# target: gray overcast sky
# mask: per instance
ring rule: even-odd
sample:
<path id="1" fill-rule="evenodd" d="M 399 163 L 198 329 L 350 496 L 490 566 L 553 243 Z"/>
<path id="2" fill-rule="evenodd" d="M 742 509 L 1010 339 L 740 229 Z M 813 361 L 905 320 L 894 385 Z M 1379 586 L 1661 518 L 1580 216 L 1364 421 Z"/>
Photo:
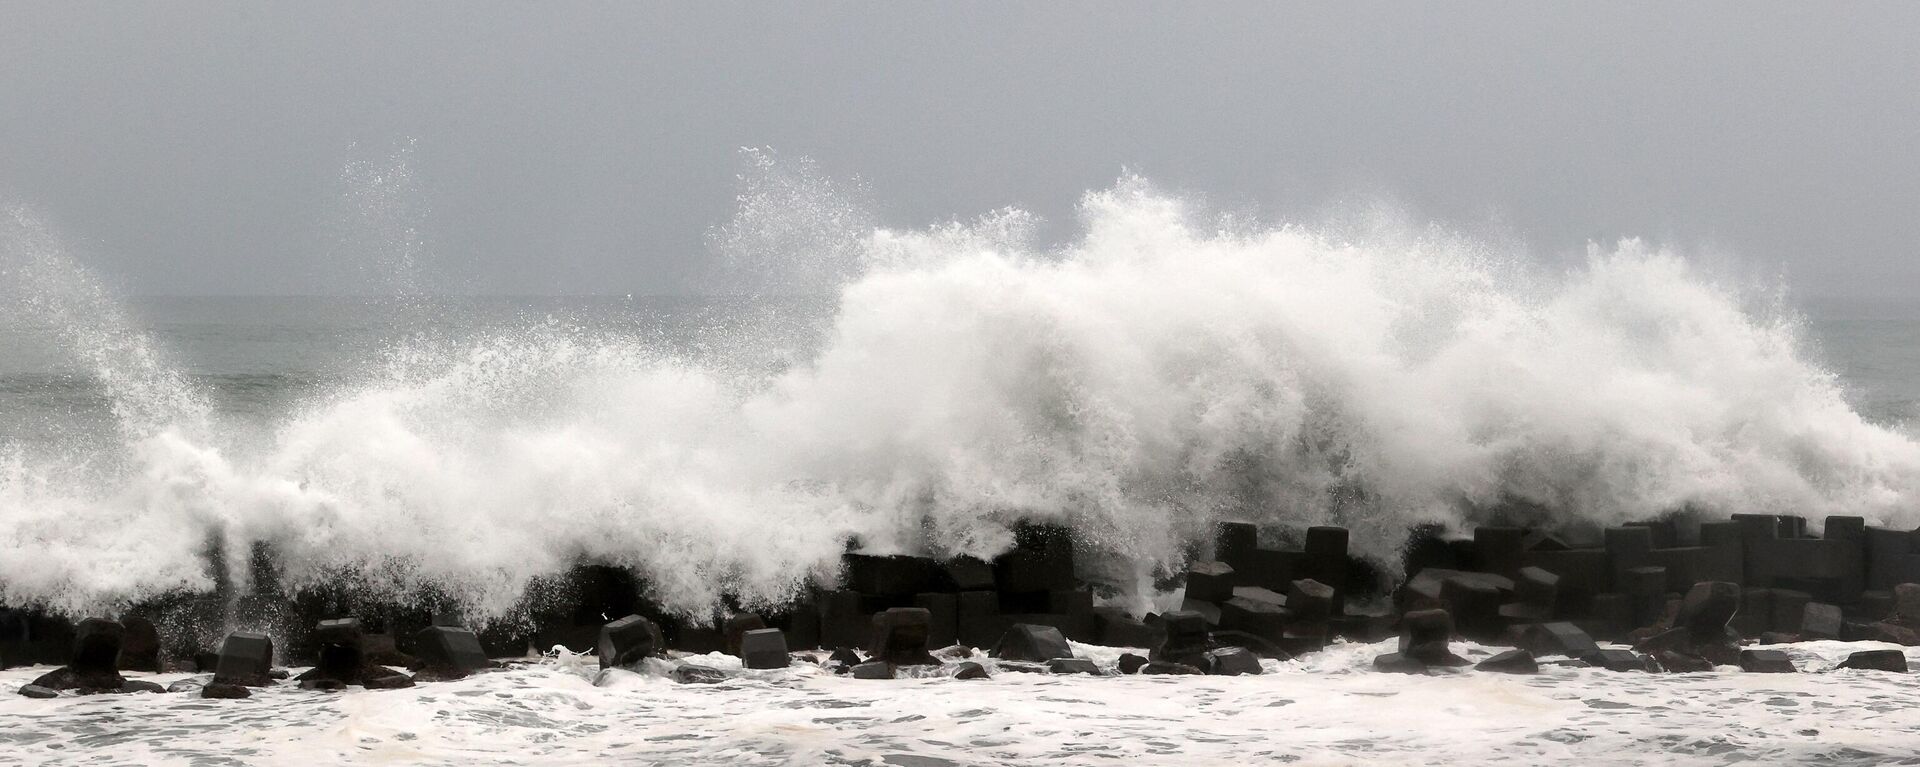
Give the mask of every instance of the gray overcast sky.
<path id="1" fill-rule="evenodd" d="M 707 228 L 727 218 L 742 145 L 814 157 L 828 173 L 867 179 L 883 222 L 914 226 L 1014 204 L 1063 222 L 1083 189 L 1108 185 L 1125 166 L 1226 207 L 1311 211 L 1348 195 L 1389 195 L 1421 217 L 1472 225 L 1496 220 L 1549 254 L 1630 233 L 1733 251 L 1756 270 L 1785 270 L 1800 294 L 1920 294 L 1920 3 L 1149 4 L 213 3 L 8 3 L 0 7 L 0 190 L 49 214 L 115 282 L 146 293 L 321 293 L 353 289 L 321 267 L 352 146 L 386 147 L 410 138 L 435 261 L 463 277 L 453 289 L 482 292 L 665 293 L 697 289 Z"/>

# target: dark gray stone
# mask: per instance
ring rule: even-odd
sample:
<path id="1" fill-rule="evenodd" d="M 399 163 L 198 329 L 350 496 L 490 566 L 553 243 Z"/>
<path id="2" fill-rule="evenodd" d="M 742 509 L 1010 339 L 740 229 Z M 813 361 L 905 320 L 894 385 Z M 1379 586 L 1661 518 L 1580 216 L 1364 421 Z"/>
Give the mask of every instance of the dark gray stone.
<path id="1" fill-rule="evenodd" d="M 1904 673 L 1908 672 L 1908 666 L 1904 653 L 1899 650 L 1869 650 L 1854 652 L 1836 667 L 1842 669 L 1874 670 Z"/>
<path id="2" fill-rule="evenodd" d="M 1646 658 L 1630 650 L 1620 649 L 1601 649 L 1588 654 L 1580 659 L 1593 666 L 1617 672 L 1642 671 L 1650 671 Z"/>
<path id="3" fill-rule="evenodd" d="M 989 679 L 990 675 L 982 665 L 975 662 L 967 661 L 955 664 L 951 669 L 950 676 L 955 679 L 963 680 Z"/>
<path id="4" fill-rule="evenodd" d="M 269 686 L 272 682 L 271 677 L 274 646 L 272 639 L 263 632 L 237 631 L 227 635 L 222 642 L 214 670 L 213 682 L 249 686 Z"/>
<path id="5" fill-rule="evenodd" d="M 931 630 L 931 613 L 926 608 L 890 608 L 874 616 L 874 637 L 870 649 L 873 659 L 893 665 L 937 665 L 939 661 L 930 655 L 927 644 Z"/>
<path id="6" fill-rule="evenodd" d="M 1483 671 L 1512 674 L 1533 674 L 1538 672 L 1539 668 L 1537 661 L 1531 653 L 1525 650 L 1516 649 L 1501 652 L 1478 663 L 1474 668 Z"/>
<path id="7" fill-rule="evenodd" d="M 600 632 L 597 651 L 601 668 L 630 667 L 637 665 L 646 658 L 656 656 L 664 650 L 664 642 L 659 628 L 650 619 L 637 615 L 629 615 L 604 625 Z"/>
<path id="8" fill-rule="evenodd" d="M 33 684 L 29 684 L 24 686 L 19 690 L 19 694 L 28 698 L 45 699 L 58 698 L 60 693 L 58 691 L 42 686 Z"/>
<path id="9" fill-rule="evenodd" d="M 1423 674 L 1429 673 L 1427 664 L 1401 653 L 1383 653 L 1375 657 L 1373 664 L 1374 671 L 1386 673 Z"/>
<path id="10" fill-rule="evenodd" d="M 1141 667 L 1138 673 L 1148 675 L 1200 675 L 1205 674 L 1200 668 L 1187 664 L 1157 661 L 1152 661 Z"/>
<path id="11" fill-rule="evenodd" d="M 1235 584 L 1234 568 L 1224 562 L 1210 561 L 1195 562 L 1189 569 L 1185 594 L 1186 598 L 1218 604 L 1232 598 Z"/>
<path id="12" fill-rule="evenodd" d="M 201 689 L 201 697 L 217 699 L 244 699 L 251 697 L 251 692 L 247 686 L 233 683 L 221 682 L 212 682 Z"/>
<path id="13" fill-rule="evenodd" d="M 415 633 L 415 654 L 422 668 L 430 671 L 442 678 L 457 678 L 490 668 L 491 664 L 476 634 L 465 627 L 429 626 Z"/>
<path id="14" fill-rule="evenodd" d="M 869 662 L 853 666 L 851 671 L 853 678 L 867 680 L 893 679 L 894 675 L 892 667 L 884 662 Z"/>
<path id="15" fill-rule="evenodd" d="M 1835 605 L 1813 602 L 1808 602 L 1803 609 L 1799 632 L 1804 639 L 1826 639 L 1831 640 L 1840 638 L 1844 627 L 1844 620 L 1841 609 Z"/>
<path id="16" fill-rule="evenodd" d="M 1783 651 L 1775 650 L 1747 649 L 1740 653 L 1740 665 L 1743 671 L 1757 673 L 1796 673 L 1797 669 L 1788 654 Z"/>
<path id="17" fill-rule="evenodd" d="M 683 664 L 674 668 L 671 674 L 673 679 L 677 682 L 685 684 L 712 684 L 721 682 L 726 680 L 726 674 L 718 669 L 694 664 Z"/>
<path id="18" fill-rule="evenodd" d="M 1262 670 L 1258 656 L 1244 648 L 1236 647 L 1224 647 L 1209 651 L 1205 655 L 1208 664 L 1204 667 L 1209 674 L 1230 676 L 1237 675 L 1261 675 Z"/>
<path id="19" fill-rule="evenodd" d="M 790 663 L 789 651 L 784 633 L 778 629 L 757 629 L 746 631 L 742 636 L 739 643 L 739 654 L 743 661 L 743 667 L 750 669 L 769 669 L 786 668 Z"/>
<path id="20" fill-rule="evenodd" d="M 1057 658 L 1070 658 L 1074 656 L 1066 639 L 1057 628 L 1030 624 L 1016 624 L 1008 629 L 989 655 L 997 659 L 1032 662 L 1043 662 Z"/>
<path id="21" fill-rule="evenodd" d="M 1150 662 L 1147 658 L 1136 654 L 1127 653 L 1121 655 L 1118 660 L 1118 669 L 1124 674 L 1136 674 Z"/>
<path id="22" fill-rule="evenodd" d="M 1079 658 L 1055 658 L 1047 661 L 1046 666 L 1049 672 L 1055 674 L 1076 674 L 1099 675 L 1099 667 L 1090 660 Z"/>

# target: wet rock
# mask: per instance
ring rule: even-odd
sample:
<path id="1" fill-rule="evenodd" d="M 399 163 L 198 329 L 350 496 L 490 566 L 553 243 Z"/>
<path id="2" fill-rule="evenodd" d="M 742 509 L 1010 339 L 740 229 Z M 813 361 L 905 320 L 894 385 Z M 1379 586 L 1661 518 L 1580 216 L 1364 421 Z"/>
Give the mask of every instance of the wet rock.
<path id="1" fill-rule="evenodd" d="M 28 698 L 43 699 L 58 698 L 60 693 L 57 690 L 35 684 L 29 684 L 24 686 L 19 690 L 19 694 Z"/>
<path id="2" fill-rule="evenodd" d="M 930 635 L 931 623 L 931 612 L 924 608 L 891 608 L 874 616 L 874 638 L 870 649 L 874 660 L 897 666 L 906 665 L 937 665 L 938 661 L 928 651 L 927 643 Z"/>
<path id="3" fill-rule="evenodd" d="M 125 631 L 117 661 L 118 669 L 157 673 L 162 671 L 160 636 L 153 623 L 146 618 L 137 616 L 124 619 L 123 624 Z"/>
<path id="4" fill-rule="evenodd" d="M 1738 584 L 1723 582 L 1701 582 L 1693 585 L 1682 599 L 1673 626 L 1687 630 L 1690 641 L 1696 643 L 1727 642 L 1729 624 L 1738 611 L 1742 600 L 1742 589 Z"/>
<path id="5" fill-rule="evenodd" d="M 1580 658 L 1590 665 L 1616 672 L 1647 671 L 1651 670 L 1646 658 L 1630 650 L 1620 649 L 1601 649 Z"/>
<path id="6" fill-rule="evenodd" d="M 954 664 L 949 673 L 952 678 L 962 680 L 987 679 L 991 677 L 981 664 L 970 661 Z"/>
<path id="7" fill-rule="evenodd" d="M 163 694 L 167 692 L 166 688 L 154 682 L 145 680 L 127 680 L 120 689 L 120 693 L 152 693 Z"/>
<path id="8" fill-rule="evenodd" d="M 1872 670 L 1905 673 L 1909 670 L 1903 650 L 1866 650 L 1852 653 L 1836 667 L 1842 669 Z"/>
<path id="9" fill-rule="evenodd" d="M 299 688 L 304 690 L 337 692 L 347 690 L 348 684 L 336 679 L 301 679 L 298 684 Z"/>
<path id="10" fill-rule="evenodd" d="M 1236 647 L 1225 647 L 1208 651 L 1204 656 L 1208 664 L 1204 667 L 1208 674 L 1225 676 L 1246 675 L 1257 675 L 1263 673 L 1258 657 L 1244 648 Z"/>
<path id="11" fill-rule="evenodd" d="M 738 654 L 742 659 L 744 668 L 755 670 L 785 668 L 791 663 L 784 633 L 778 629 L 764 629 L 747 630 L 740 638 L 738 644 Z"/>
<path id="12" fill-rule="evenodd" d="M 1127 647 L 1150 648 L 1162 641 L 1159 632 L 1138 619 L 1117 608 L 1101 607 L 1093 611 L 1096 630 L 1101 645 L 1109 647 Z"/>
<path id="13" fill-rule="evenodd" d="M 1043 662 L 1057 658 L 1070 658 L 1074 656 L 1066 639 L 1057 628 L 1030 624 L 1016 624 L 1007 630 L 990 654 L 995 659 L 1034 662 Z"/>
<path id="14" fill-rule="evenodd" d="M 1863 639 L 1870 641 L 1880 641 L 1898 644 L 1905 646 L 1920 646 L 1920 632 L 1912 628 L 1887 621 L 1866 624 Z"/>
<path id="15" fill-rule="evenodd" d="M 1714 670 L 1714 665 L 1705 659 L 1697 656 L 1673 650 L 1667 650 L 1657 653 L 1656 660 L 1665 671 L 1673 673 L 1689 673 L 1710 672 Z"/>
<path id="16" fill-rule="evenodd" d="M 1216 631 L 1209 634 L 1209 647 L 1238 647 L 1246 649 L 1263 658 L 1279 660 L 1289 660 L 1295 656 L 1280 645 L 1263 637 L 1237 631 Z"/>
<path id="17" fill-rule="evenodd" d="M 869 662 L 853 666 L 851 670 L 852 677 L 856 679 L 872 680 L 893 679 L 894 675 L 892 667 L 886 663 L 878 662 Z"/>
<path id="18" fill-rule="evenodd" d="M 1046 667 L 1050 673 L 1059 675 L 1070 674 L 1076 674 L 1099 675 L 1100 671 L 1097 665 L 1090 660 L 1079 658 L 1054 658 L 1046 662 Z"/>
<path id="19" fill-rule="evenodd" d="M 490 668 L 491 664 L 476 634 L 463 627 L 432 626 L 422 629 L 414 635 L 418 667 L 438 679 L 456 679 Z"/>
<path id="20" fill-rule="evenodd" d="M 1201 675 L 1205 673 L 1199 668 L 1188 664 L 1160 661 L 1153 661 L 1140 668 L 1139 673 L 1147 675 Z"/>
<path id="21" fill-rule="evenodd" d="M 201 689 L 201 697 L 217 699 L 244 699 L 250 697 L 251 691 L 245 686 L 237 684 L 221 682 L 212 682 Z"/>
<path id="22" fill-rule="evenodd" d="M 177 680 L 167 686 L 165 692 L 170 693 L 196 693 L 202 691 L 209 681 L 209 677 L 196 677 Z"/>
<path id="23" fill-rule="evenodd" d="M 213 667 L 215 682 L 227 683 L 248 686 L 266 686 L 271 684 L 271 679 L 274 644 L 269 636 L 260 632 L 239 631 L 230 633 L 222 642 L 219 653 Z"/>
<path id="24" fill-rule="evenodd" d="M 1843 632 L 1843 617 L 1841 609 L 1835 605 L 1816 602 L 1809 602 L 1804 606 L 1800 625 L 1800 634 L 1807 639 L 1839 639 Z"/>
<path id="25" fill-rule="evenodd" d="M 1385 673 L 1426 674 L 1428 670 L 1427 664 L 1401 653 L 1382 653 L 1374 658 L 1373 667 L 1375 671 Z"/>
<path id="26" fill-rule="evenodd" d="M 81 621 L 75 628 L 73 647 L 68 664 L 36 679 L 30 684 L 54 690 L 77 690 L 83 694 L 108 693 L 119 692 L 127 680 L 118 673 L 117 665 L 125 628 L 117 622 L 94 618 Z"/>
<path id="27" fill-rule="evenodd" d="M 1920 584 L 1912 583 L 1902 583 L 1894 586 L 1892 593 L 1893 621 L 1909 627 L 1920 627 Z"/>
<path id="28" fill-rule="evenodd" d="M 1795 673 L 1797 669 L 1787 653 L 1777 650 L 1768 650 L 1750 649 L 1741 651 L 1739 664 L 1743 671 L 1757 673 Z"/>
<path id="29" fill-rule="evenodd" d="M 671 673 L 671 677 L 677 682 L 684 684 L 712 684 L 721 682 L 726 680 L 726 674 L 718 669 L 694 664 L 683 664 L 674 668 Z"/>
<path id="30" fill-rule="evenodd" d="M 1124 653 L 1118 659 L 1118 668 L 1122 674 L 1136 674 L 1149 663 L 1149 659 L 1133 653 Z"/>
<path id="31" fill-rule="evenodd" d="M 1538 674 L 1539 666 L 1534 656 L 1526 650 L 1516 649 L 1499 653 L 1476 664 L 1475 668 L 1482 671 L 1512 674 Z"/>
<path id="32" fill-rule="evenodd" d="M 415 682 L 412 676 L 402 673 L 388 671 L 390 673 L 380 674 L 362 673 L 362 685 L 368 689 L 400 689 L 414 686 Z"/>
<path id="33" fill-rule="evenodd" d="M 1467 660 L 1451 652 L 1450 643 L 1453 630 L 1452 618 L 1447 611 L 1438 609 L 1412 611 L 1402 616 L 1398 654 L 1430 666 L 1463 666 L 1469 664 Z"/>
<path id="34" fill-rule="evenodd" d="M 601 668 L 633 667 L 647 658 L 659 655 L 664 651 L 665 644 L 659 627 L 647 618 L 637 615 L 629 615 L 604 625 L 600 632 L 597 651 Z"/>
<path id="35" fill-rule="evenodd" d="M 1543 655 L 1561 655 L 1573 658 L 1578 658 L 1599 649 L 1594 640 L 1582 629 L 1570 622 L 1555 622 L 1537 625 L 1529 634 L 1529 646 L 1535 653 Z"/>
<path id="36" fill-rule="evenodd" d="M 752 631 L 765 630 L 768 626 L 762 617 L 753 613 L 739 613 L 729 617 L 723 627 L 725 653 L 743 658 L 742 644 L 745 634 Z"/>
<path id="37" fill-rule="evenodd" d="M 828 664 L 836 667 L 840 672 L 844 672 L 864 662 L 864 660 L 857 652 L 847 648 L 840 648 L 833 651 L 827 660 Z"/>
<path id="38" fill-rule="evenodd" d="M 1235 581 L 1234 568 L 1222 562 L 1212 561 L 1195 562 L 1188 571 L 1185 595 L 1187 599 L 1197 600 L 1217 604 L 1222 603 L 1232 598 Z"/>
<path id="39" fill-rule="evenodd" d="M 1160 618 L 1166 637 L 1160 646 L 1154 649 L 1149 655 L 1151 661 L 1181 664 L 1198 668 L 1205 665 L 1204 655 L 1210 649 L 1207 620 L 1199 613 L 1184 610 L 1167 613 Z"/>

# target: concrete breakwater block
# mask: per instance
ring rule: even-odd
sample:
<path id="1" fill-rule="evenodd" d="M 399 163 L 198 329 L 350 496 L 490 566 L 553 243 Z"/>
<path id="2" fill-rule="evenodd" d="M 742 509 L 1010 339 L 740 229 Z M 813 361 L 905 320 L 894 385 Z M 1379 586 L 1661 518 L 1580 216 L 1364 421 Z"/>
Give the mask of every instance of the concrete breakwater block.
<path id="1" fill-rule="evenodd" d="M 1028 624 L 1018 624 L 1009 628 L 989 654 L 996 659 L 1031 662 L 1046 662 L 1054 659 L 1075 657 L 1064 635 L 1057 628 Z"/>
<path id="2" fill-rule="evenodd" d="M 393 689 L 413 686 L 413 677 L 373 662 L 365 652 L 365 633 L 356 618 L 341 618 L 320 621 L 313 630 L 312 638 L 318 649 L 318 662 L 315 667 L 295 678 L 303 689 L 339 690 L 351 685 L 359 685 L 372 689 Z"/>
<path id="3" fill-rule="evenodd" d="M 660 630 L 651 620 L 639 615 L 630 615 L 606 624 L 601 629 L 597 648 L 599 664 L 602 669 L 617 667 L 629 668 L 637 665 L 647 658 L 661 655 L 665 649 Z"/>
<path id="4" fill-rule="evenodd" d="M 118 660 L 125 629 L 120 623 L 96 618 L 82 620 L 76 627 L 71 653 L 65 665 L 35 679 L 29 686 L 57 691 L 75 690 L 83 694 L 123 692 L 128 682 L 118 671 Z"/>
<path id="5" fill-rule="evenodd" d="M 222 640 L 213 676 L 213 683 L 236 685 L 247 687 L 262 687 L 271 685 L 273 681 L 271 676 L 274 648 L 273 640 L 264 632 L 238 631 L 229 634 Z"/>
<path id="6" fill-rule="evenodd" d="M 1906 673 L 1909 669 L 1905 654 L 1899 650 L 1866 650 L 1852 653 L 1835 668 L 1840 669 L 1869 670 Z"/>
<path id="7" fill-rule="evenodd" d="M 740 653 L 745 669 L 768 669 L 785 668 L 790 665 L 789 649 L 784 635 L 779 629 L 759 629 L 746 632 L 740 640 Z"/>
<path id="8" fill-rule="evenodd" d="M 1739 664 L 1743 671 L 1755 673 L 1796 673 L 1797 669 L 1786 652 L 1776 650 L 1749 649 L 1741 651 Z"/>
<path id="9" fill-rule="evenodd" d="M 937 665 L 938 661 L 928 651 L 928 641 L 931 625 L 931 613 L 923 608 L 891 608 L 872 617 L 873 637 L 869 652 L 875 660 L 894 665 Z"/>
<path id="10" fill-rule="evenodd" d="M 456 679 L 491 668 L 491 664 L 484 651 L 476 634 L 463 627 L 431 626 L 421 629 L 415 636 L 416 662 L 420 669 L 440 679 Z"/>

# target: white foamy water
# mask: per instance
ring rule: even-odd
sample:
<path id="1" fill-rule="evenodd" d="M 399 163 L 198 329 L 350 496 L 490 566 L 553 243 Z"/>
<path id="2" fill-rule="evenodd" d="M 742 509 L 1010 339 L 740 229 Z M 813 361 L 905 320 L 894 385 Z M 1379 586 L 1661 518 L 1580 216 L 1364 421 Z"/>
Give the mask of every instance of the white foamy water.
<path id="1" fill-rule="evenodd" d="M 1361 552 L 1387 554 L 1415 521 L 1466 523 L 1505 498 L 1533 501 L 1562 518 L 1614 523 L 1676 510 L 1862 515 L 1877 524 L 1919 524 L 1920 442 L 1851 410 L 1836 379 L 1808 356 L 1795 317 L 1714 282 L 1679 255 L 1631 241 L 1600 249 L 1567 274 L 1549 274 L 1476 241 L 1427 229 L 1262 224 L 1213 218 L 1132 178 L 1085 197 L 1081 235 L 1059 248 L 1032 244 L 1029 216 L 1013 211 L 921 231 L 873 230 L 842 207 L 780 197 L 823 193 L 819 184 L 787 183 L 756 190 L 744 218 L 716 238 L 732 248 L 797 248 L 809 274 L 850 258 L 832 308 L 806 346 L 776 348 L 786 336 L 715 336 L 689 351 L 616 330 L 537 322 L 464 340 L 396 338 L 376 365 L 244 426 L 205 412 L 203 399 L 34 219 L 17 213 L 1 246 L 31 317 L 53 325 L 106 387 L 125 435 L 105 450 L 15 445 L 0 453 L 0 599 L 87 613 L 171 590 L 211 587 L 202 551 L 210 533 L 241 554 L 252 540 L 273 543 L 291 585 L 348 579 L 397 595 L 436 585 L 481 617 L 508 612 L 530 582 L 585 558 L 635 569 L 667 608 L 700 613 L 730 591 L 751 608 L 784 601 L 810 577 L 830 580 L 849 539 L 878 551 L 992 555 L 1007 546 L 1015 519 L 1069 522 L 1094 570 L 1123 588 L 1178 560 L 1220 518 L 1351 526 Z"/>
<path id="2" fill-rule="evenodd" d="M 690 661 L 733 670 L 734 678 L 715 685 L 682 685 L 656 675 L 612 671 L 601 687 L 591 657 L 549 660 L 522 668 L 396 691 L 308 692 L 284 684 L 239 701 L 207 700 L 183 693 L 30 699 L 10 694 L 42 669 L 0 671 L 0 762 L 36 764 L 204 765 L 463 764 L 944 765 L 1488 764 L 1853 764 L 1920 763 L 1920 709 L 1910 705 L 1916 686 L 1913 675 L 1830 669 L 1849 652 L 1883 644 L 1826 642 L 1782 646 L 1804 673 L 1660 675 L 1548 666 L 1536 677 L 1465 671 L 1426 678 L 1365 670 L 1389 645 L 1343 645 L 1290 662 L 1269 662 L 1258 677 L 1052 676 L 1001 671 L 983 682 L 936 678 L 875 681 L 833 676 L 811 666 L 743 673 L 725 656 L 695 656 Z M 1117 649 L 1075 647 L 1110 670 Z M 1460 644 L 1463 654 L 1478 659 L 1492 650 Z"/>

